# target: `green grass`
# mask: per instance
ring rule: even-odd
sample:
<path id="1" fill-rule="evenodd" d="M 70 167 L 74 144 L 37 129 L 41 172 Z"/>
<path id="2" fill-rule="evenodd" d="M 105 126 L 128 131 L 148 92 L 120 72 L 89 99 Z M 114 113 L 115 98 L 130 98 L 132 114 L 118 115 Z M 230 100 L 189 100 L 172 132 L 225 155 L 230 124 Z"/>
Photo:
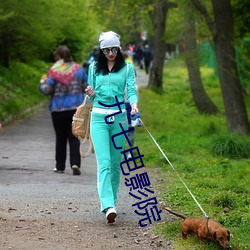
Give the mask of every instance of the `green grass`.
<path id="1" fill-rule="evenodd" d="M 186 68 L 181 60 L 173 60 L 168 63 L 164 70 L 164 91 L 161 95 L 149 89 L 141 88 L 139 92 L 140 100 L 139 107 L 142 119 L 172 164 L 175 170 L 167 162 L 143 127 L 136 128 L 135 137 L 135 144 L 144 156 L 143 161 L 147 168 L 157 168 L 160 172 L 163 181 L 156 184 L 155 188 L 160 190 L 160 198 L 166 204 L 190 217 L 201 217 L 203 214 L 185 188 L 180 179 L 184 181 L 208 215 L 221 223 L 230 230 L 232 250 L 243 250 L 250 249 L 250 217 L 249 208 L 250 198 L 249 194 L 250 182 L 250 165 L 249 152 L 250 138 L 228 134 L 219 82 L 212 69 L 202 67 L 201 72 L 204 86 L 210 97 L 220 110 L 218 115 L 201 115 L 195 107 L 189 86 Z M 22 110 L 33 106 L 46 98 L 38 91 L 38 84 L 41 77 L 48 69 L 48 65 L 41 62 L 33 62 L 31 66 L 13 61 L 9 70 L 0 67 L 0 123 L 10 115 L 17 116 Z M 201 247 L 199 241 L 193 237 L 184 242 L 179 236 L 181 220 L 177 219 L 171 222 L 161 222 L 156 225 L 155 230 L 157 234 L 163 234 L 166 239 L 175 239 L 175 249 L 179 250 L 196 249 L 213 250 L 218 248 L 212 243 L 208 243 Z M 250 114 L 250 98 L 246 98 L 246 105 Z"/>
<path id="2" fill-rule="evenodd" d="M 16 118 L 20 117 L 21 111 L 30 108 L 39 103 L 46 98 L 39 92 L 38 87 L 39 82 L 41 78 L 42 74 L 46 73 L 48 69 L 48 65 L 42 62 L 36 61 L 29 65 L 19 62 L 12 62 L 9 69 L 3 68 L 5 67 L 0 67 L 0 122 L 4 122 L 10 115 L 14 116 Z"/>
<path id="3" fill-rule="evenodd" d="M 164 93 L 160 94 L 144 87 L 139 90 L 140 101 L 139 106 L 142 120 L 174 167 L 173 169 L 158 149 L 144 128 L 136 128 L 135 137 L 135 144 L 140 149 L 140 153 L 144 155 L 143 161 L 146 167 L 158 169 L 163 179 L 163 184 L 157 184 L 155 188 L 160 190 L 160 199 L 174 210 L 180 211 L 191 217 L 202 217 L 203 214 L 184 186 L 180 179 L 184 181 L 202 207 L 211 218 L 218 221 L 231 231 L 231 241 L 232 249 L 242 250 L 250 249 L 250 216 L 249 209 L 250 199 L 249 195 L 250 181 L 249 175 L 250 169 L 250 137 L 244 136 L 231 135 L 227 131 L 226 119 L 224 115 L 224 109 L 218 79 L 210 68 L 201 68 L 203 83 L 208 94 L 221 112 L 216 115 L 201 115 L 197 110 L 194 104 L 189 86 L 186 68 L 182 61 L 175 60 L 168 63 L 164 71 Z M 163 222 L 156 225 L 155 232 L 164 235 L 166 239 L 175 239 L 175 248 L 179 250 L 184 249 L 220 249 L 215 244 L 211 243 L 206 244 L 201 248 L 199 241 L 193 237 L 187 242 L 179 238 L 181 220 L 177 219 L 172 222 Z M 246 100 L 249 114 L 250 101 Z"/>

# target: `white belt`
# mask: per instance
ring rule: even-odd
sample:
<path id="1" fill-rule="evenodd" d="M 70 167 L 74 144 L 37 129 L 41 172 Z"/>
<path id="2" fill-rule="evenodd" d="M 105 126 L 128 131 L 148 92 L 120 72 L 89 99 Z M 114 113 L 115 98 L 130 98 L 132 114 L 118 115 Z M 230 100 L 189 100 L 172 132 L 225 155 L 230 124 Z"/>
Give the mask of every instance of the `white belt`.
<path id="1" fill-rule="evenodd" d="M 92 112 L 103 114 L 112 114 L 120 112 L 120 110 L 108 109 L 106 109 L 94 107 L 92 108 Z M 122 109 L 122 111 L 121 109 L 122 113 L 127 111 L 125 110 L 127 109 Z"/>

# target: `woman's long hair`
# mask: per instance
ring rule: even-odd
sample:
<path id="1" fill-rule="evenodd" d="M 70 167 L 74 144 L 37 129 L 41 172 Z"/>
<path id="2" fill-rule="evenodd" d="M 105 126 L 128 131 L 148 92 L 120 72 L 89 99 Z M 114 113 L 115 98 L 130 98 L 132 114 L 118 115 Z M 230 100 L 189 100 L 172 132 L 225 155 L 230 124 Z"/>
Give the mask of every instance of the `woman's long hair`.
<path id="1" fill-rule="evenodd" d="M 98 57 L 96 65 L 96 73 L 98 74 L 100 73 L 104 75 L 109 74 L 109 71 L 107 63 L 107 59 L 105 55 L 103 53 L 101 49 Z M 116 58 L 115 59 L 115 64 L 112 70 L 112 72 L 117 72 L 126 65 L 125 60 L 120 50 L 121 49 L 118 49 Z"/>

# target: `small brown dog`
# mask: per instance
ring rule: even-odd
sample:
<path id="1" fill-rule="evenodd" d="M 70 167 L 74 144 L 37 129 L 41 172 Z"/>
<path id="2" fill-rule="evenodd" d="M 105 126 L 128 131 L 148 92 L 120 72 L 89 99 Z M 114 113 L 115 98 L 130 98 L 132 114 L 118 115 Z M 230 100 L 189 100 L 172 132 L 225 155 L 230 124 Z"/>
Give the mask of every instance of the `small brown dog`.
<path id="1" fill-rule="evenodd" d="M 174 212 L 168 208 L 161 206 L 163 209 L 174 215 L 183 219 L 184 220 L 181 227 L 182 235 L 184 239 L 187 239 L 187 235 L 189 234 L 193 234 L 195 235 L 202 241 L 206 240 L 211 241 L 215 241 L 219 243 L 224 249 L 231 249 L 229 242 L 230 238 L 230 233 L 227 229 L 222 227 L 220 223 L 209 218 L 188 218 L 185 216 L 176 212 Z"/>

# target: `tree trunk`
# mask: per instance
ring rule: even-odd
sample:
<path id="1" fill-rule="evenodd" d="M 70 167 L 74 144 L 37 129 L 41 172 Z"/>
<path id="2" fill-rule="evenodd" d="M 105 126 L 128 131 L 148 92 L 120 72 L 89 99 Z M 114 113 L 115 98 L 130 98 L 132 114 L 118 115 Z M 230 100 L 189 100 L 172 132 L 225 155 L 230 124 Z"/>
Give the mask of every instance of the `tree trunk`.
<path id="1" fill-rule="evenodd" d="M 189 79 L 192 95 L 197 108 L 200 113 L 206 113 L 210 114 L 219 112 L 216 106 L 211 100 L 207 94 L 202 83 L 200 72 L 200 58 L 196 46 L 196 34 L 195 21 L 194 17 L 189 14 L 193 11 L 192 6 L 187 6 L 187 9 L 185 21 L 185 48 L 186 62 L 188 71 Z"/>
<path id="2" fill-rule="evenodd" d="M 166 49 L 166 44 L 164 40 L 165 29 L 166 25 L 166 20 L 168 9 L 168 1 L 166 0 L 157 0 L 156 12 L 155 21 L 155 34 L 153 46 L 153 57 L 152 66 L 150 70 L 149 81 L 148 86 L 149 88 L 154 87 L 156 87 L 162 89 L 163 87 L 163 79 L 162 81 L 164 64 Z"/>
<path id="3" fill-rule="evenodd" d="M 250 125 L 244 99 L 243 91 L 240 84 L 237 68 L 234 44 L 233 19 L 232 8 L 229 0 L 212 0 L 215 24 L 213 21 L 203 3 L 199 0 L 191 0 L 194 5 L 204 17 L 211 32 L 212 33 L 218 68 L 218 73 L 221 87 L 227 122 L 228 130 L 231 132 L 239 134 L 250 134 Z"/>
<path id="4" fill-rule="evenodd" d="M 250 126 L 249 122 L 242 89 L 239 79 L 237 68 L 235 50 L 234 46 L 233 27 L 233 20 L 232 9 L 230 4 L 230 0 L 212 0 L 213 8 L 215 19 L 215 26 L 216 32 L 214 36 L 214 42 L 217 61 L 218 67 L 218 73 L 221 85 L 226 117 L 229 131 L 234 132 L 238 134 L 246 134 L 250 133 Z"/>

